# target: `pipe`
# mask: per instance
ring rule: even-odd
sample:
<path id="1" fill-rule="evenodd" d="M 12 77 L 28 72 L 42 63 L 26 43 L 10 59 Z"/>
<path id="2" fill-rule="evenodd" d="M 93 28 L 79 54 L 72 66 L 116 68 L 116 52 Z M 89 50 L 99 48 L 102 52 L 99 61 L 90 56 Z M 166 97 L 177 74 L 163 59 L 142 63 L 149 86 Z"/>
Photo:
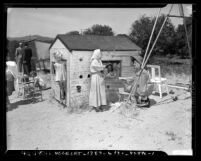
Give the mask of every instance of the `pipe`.
<path id="1" fill-rule="evenodd" d="M 149 53 L 145 62 L 142 66 L 143 69 L 146 65 L 147 61 L 148 61 L 152 51 L 157 41 L 164 26 L 166 21 L 167 21 L 168 16 L 170 13 L 172 9 L 173 5 L 172 3 L 172 5 L 167 16 L 166 17 L 163 23 L 157 36 L 155 41 L 154 42 L 154 43 Z"/>
<path id="2" fill-rule="evenodd" d="M 189 90 L 189 88 L 185 87 L 178 86 L 174 85 L 170 85 L 168 84 L 167 86 L 175 88 L 186 89 L 184 90 Z"/>
<path id="3" fill-rule="evenodd" d="M 154 25 L 152 29 L 151 35 L 149 39 L 148 46 L 147 46 L 145 54 L 143 59 L 142 66 L 146 58 L 147 54 L 150 44 L 154 31 L 156 24 L 157 21 L 161 10 L 161 7 L 160 10 L 158 12 L 157 17 L 155 21 Z"/>

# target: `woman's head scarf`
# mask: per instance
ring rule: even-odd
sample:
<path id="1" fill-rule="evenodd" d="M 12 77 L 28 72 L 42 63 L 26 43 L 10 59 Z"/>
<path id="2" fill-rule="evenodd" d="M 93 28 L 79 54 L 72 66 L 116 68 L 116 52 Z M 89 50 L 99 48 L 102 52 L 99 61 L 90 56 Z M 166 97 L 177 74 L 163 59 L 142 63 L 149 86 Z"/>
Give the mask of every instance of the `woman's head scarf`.
<path id="1" fill-rule="evenodd" d="M 95 49 L 91 58 L 91 61 L 95 59 L 99 60 L 101 56 L 101 52 L 100 49 L 96 49 L 96 51 Z"/>

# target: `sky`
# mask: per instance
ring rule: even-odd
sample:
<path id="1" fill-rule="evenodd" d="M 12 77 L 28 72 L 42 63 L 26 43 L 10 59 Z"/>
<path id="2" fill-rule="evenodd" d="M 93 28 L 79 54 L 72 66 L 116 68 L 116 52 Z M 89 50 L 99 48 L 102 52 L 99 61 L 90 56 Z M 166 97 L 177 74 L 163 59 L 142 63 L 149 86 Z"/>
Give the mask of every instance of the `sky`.
<path id="1" fill-rule="evenodd" d="M 77 31 L 81 32 L 95 24 L 107 25 L 111 27 L 116 34 L 129 34 L 132 23 L 137 20 L 143 15 L 151 17 L 158 15 L 159 8 L 7 8 L 7 37 L 18 37 L 30 35 L 38 35 L 50 37 L 54 38 L 58 34 L 64 34 L 70 31 Z M 192 12 L 192 4 L 183 4 L 184 8 L 184 12 L 185 16 L 189 16 Z M 170 15 L 179 15 L 178 5 L 174 4 Z M 172 23 L 176 26 L 183 23 L 181 18 L 171 18 Z M 172 5 L 168 5 L 161 9 L 161 13 L 167 14 L 171 6 Z"/>

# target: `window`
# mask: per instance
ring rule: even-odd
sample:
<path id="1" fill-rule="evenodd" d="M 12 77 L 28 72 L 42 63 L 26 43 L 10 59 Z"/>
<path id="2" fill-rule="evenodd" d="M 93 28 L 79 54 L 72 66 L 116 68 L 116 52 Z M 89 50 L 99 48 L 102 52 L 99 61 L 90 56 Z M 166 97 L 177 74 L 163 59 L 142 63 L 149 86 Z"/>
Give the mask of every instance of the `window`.
<path id="1" fill-rule="evenodd" d="M 106 68 L 108 68 L 108 65 L 112 66 L 112 68 L 116 73 L 119 78 L 121 75 L 121 61 L 119 60 L 109 60 L 107 61 L 102 61 L 103 65 L 106 65 Z"/>

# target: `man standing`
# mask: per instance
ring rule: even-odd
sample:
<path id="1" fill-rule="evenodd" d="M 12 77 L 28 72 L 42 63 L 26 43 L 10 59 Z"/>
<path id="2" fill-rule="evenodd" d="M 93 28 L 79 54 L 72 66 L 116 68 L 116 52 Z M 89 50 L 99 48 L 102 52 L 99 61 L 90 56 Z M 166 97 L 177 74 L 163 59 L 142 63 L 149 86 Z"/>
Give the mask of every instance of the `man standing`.
<path id="1" fill-rule="evenodd" d="M 19 46 L 20 47 L 16 48 L 15 56 L 17 65 L 18 72 L 22 72 L 22 44 L 20 41 Z"/>
<path id="2" fill-rule="evenodd" d="M 24 74 L 30 75 L 29 74 L 31 71 L 31 65 L 32 51 L 28 46 L 28 44 L 26 43 L 24 48 L 23 51 L 22 57 L 23 63 Z"/>

